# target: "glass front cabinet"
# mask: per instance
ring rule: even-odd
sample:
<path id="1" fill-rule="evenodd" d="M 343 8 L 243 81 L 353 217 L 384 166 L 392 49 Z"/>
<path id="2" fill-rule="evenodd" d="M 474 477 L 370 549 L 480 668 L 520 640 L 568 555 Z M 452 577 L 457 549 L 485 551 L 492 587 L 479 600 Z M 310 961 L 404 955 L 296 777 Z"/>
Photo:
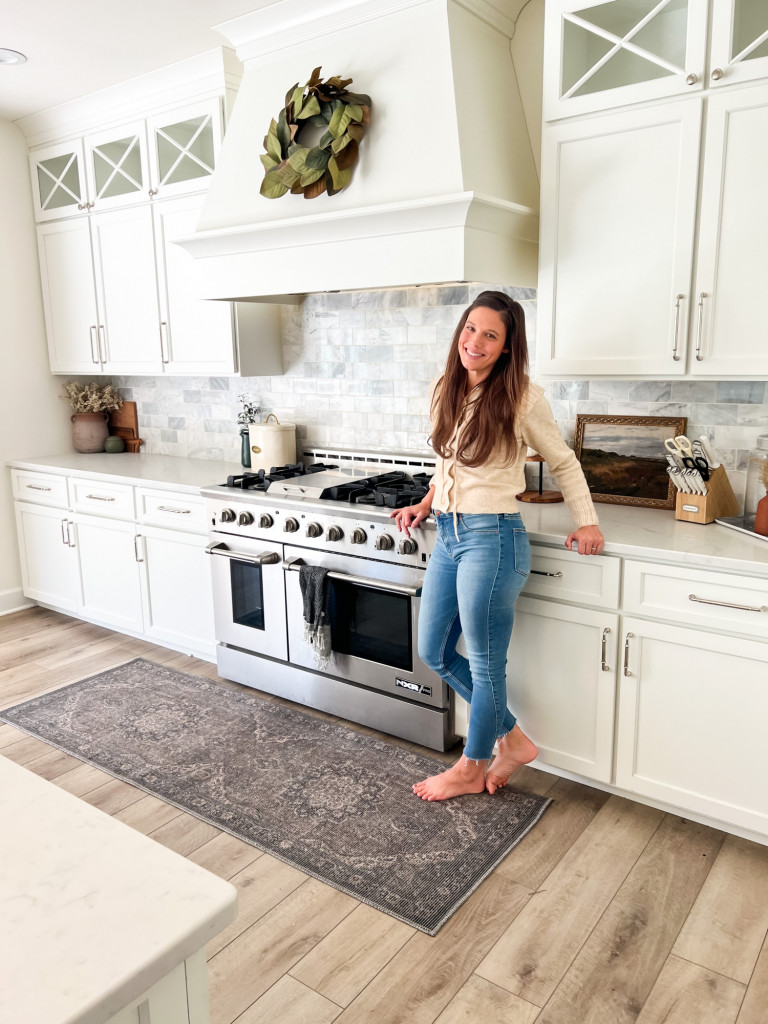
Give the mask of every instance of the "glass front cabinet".
<path id="1" fill-rule="evenodd" d="M 223 133 L 221 99 L 215 98 L 187 108 L 175 108 L 163 114 L 125 124 L 71 141 L 34 151 L 30 156 L 36 217 L 38 222 L 184 194 L 206 190 L 214 169 Z"/>
<path id="2" fill-rule="evenodd" d="M 549 121 L 643 101 L 686 95 L 708 86 L 717 87 L 744 80 L 768 76 L 768 4 L 763 0 L 676 0 L 547 0 L 545 11 L 546 51 L 555 64 L 545 71 L 544 118 Z M 711 42 L 707 53 L 708 29 Z"/>

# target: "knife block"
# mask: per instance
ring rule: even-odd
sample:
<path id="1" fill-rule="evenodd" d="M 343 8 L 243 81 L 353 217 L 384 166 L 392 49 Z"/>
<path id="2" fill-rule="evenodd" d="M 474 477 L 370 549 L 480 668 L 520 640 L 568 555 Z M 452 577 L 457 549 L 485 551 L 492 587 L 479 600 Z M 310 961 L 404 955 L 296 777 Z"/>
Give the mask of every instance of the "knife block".
<path id="1" fill-rule="evenodd" d="M 705 524 L 711 523 L 718 517 L 738 515 L 741 511 L 739 503 L 734 494 L 724 468 L 720 466 L 712 471 L 707 485 L 707 493 L 702 495 L 678 492 L 676 498 L 676 520 Z"/>

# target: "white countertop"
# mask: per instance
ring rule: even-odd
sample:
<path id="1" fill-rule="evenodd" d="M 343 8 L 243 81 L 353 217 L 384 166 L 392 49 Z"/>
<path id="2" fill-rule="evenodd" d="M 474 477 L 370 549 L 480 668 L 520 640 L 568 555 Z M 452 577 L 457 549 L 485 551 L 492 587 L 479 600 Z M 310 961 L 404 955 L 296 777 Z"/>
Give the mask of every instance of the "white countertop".
<path id="1" fill-rule="evenodd" d="M 596 505 L 601 527 L 606 538 L 605 554 L 687 564 L 768 577 L 768 541 L 748 536 L 715 523 L 703 525 L 677 521 L 672 511 L 600 503 Z M 8 465 L 21 469 L 53 472 L 57 474 L 90 476 L 96 474 L 115 481 L 177 491 L 197 493 L 201 487 L 224 482 L 229 474 L 244 472 L 238 463 L 145 454 L 73 454 L 10 460 Z M 573 526 L 565 503 L 543 504 L 520 503 L 519 507 L 532 540 L 547 544 L 562 544 Z"/>
<path id="2" fill-rule="evenodd" d="M 9 460 L 7 464 L 14 468 L 27 470 L 46 471 L 59 475 L 86 476 L 98 475 L 106 480 L 184 492 L 197 493 L 201 487 L 224 483 L 228 475 L 245 472 L 239 463 L 139 453 L 108 453 L 85 454 L 73 452 L 63 455 L 59 455 Z"/>
<path id="3" fill-rule="evenodd" d="M 672 511 L 600 503 L 595 505 L 606 542 L 604 554 L 675 563 L 768 577 L 768 541 L 746 535 L 715 523 L 704 525 L 678 521 Z M 531 540 L 541 543 L 562 545 L 566 537 L 574 528 L 567 506 L 563 503 L 545 504 L 518 503 Z"/>
<path id="4" fill-rule="evenodd" d="M 20 766 L 0 756 L 0 1000 L 0 1021 L 19 1024 L 101 1024 L 143 993 L 227 926 L 235 917 L 236 889 L 225 881 Z"/>

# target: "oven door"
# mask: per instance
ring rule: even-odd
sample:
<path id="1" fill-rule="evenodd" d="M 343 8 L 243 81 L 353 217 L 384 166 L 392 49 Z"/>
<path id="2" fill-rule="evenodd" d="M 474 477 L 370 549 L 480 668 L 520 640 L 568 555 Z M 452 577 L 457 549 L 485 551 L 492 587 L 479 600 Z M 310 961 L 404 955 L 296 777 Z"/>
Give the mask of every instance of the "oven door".
<path id="1" fill-rule="evenodd" d="M 299 575 L 300 565 L 321 566 L 329 571 L 329 614 L 333 652 L 326 672 L 331 675 L 371 688 L 439 708 L 448 707 L 447 685 L 418 659 L 418 614 L 424 570 L 348 556 L 317 552 L 286 546 L 285 569 L 289 656 L 291 663 L 312 669 L 316 669 L 313 647 L 304 640 L 304 617 Z"/>
<path id="2" fill-rule="evenodd" d="M 287 647 L 284 575 L 282 568 L 282 545 L 256 540 L 210 533 L 207 550 L 211 557 L 214 605 L 215 632 L 217 641 L 247 651 L 287 661 Z"/>

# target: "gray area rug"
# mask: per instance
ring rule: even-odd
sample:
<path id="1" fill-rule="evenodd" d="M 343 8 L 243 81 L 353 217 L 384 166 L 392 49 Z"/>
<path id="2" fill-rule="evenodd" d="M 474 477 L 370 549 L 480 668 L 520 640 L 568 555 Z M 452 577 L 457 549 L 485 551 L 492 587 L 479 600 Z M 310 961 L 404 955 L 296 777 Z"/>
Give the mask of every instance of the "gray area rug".
<path id="1" fill-rule="evenodd" d="M 542 816 L 550 800 L 510 788 L 444 802 L 425 802 L 412 795 L 411 783 L 445 769 L 444 763 L 265 699 L 252 692 L 138 659 L 0 712 L 0 719 L 168 802 L 427 934 L 433 935 Z"/>

